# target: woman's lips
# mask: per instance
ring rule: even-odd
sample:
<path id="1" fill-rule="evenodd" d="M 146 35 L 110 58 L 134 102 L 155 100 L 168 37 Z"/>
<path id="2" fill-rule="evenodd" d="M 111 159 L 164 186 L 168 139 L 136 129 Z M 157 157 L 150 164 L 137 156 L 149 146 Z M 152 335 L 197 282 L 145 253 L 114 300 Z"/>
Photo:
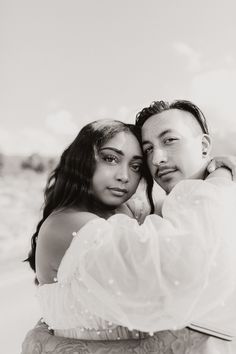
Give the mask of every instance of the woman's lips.
<path id="1" fill-rule="evenodd" d="M 112 187 L 108 189 L 112 192 L 113 195 L 118 196 L 122 196 L 126 194 L 127 192 L 128 194 L 128 190 L 124 188 L 123 188 Z"/>

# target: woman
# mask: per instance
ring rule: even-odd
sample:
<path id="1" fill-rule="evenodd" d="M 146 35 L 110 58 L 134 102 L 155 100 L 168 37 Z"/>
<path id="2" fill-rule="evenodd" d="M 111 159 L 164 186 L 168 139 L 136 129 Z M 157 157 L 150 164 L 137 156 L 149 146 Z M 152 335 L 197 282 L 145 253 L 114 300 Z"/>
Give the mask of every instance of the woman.
<path id="1" fill-rule="evenodd" d="M 135 192 L 142 176 L 147 180 L 147 191 L 152 209 L 153 207 L 151 192 L 152 180 L 144 164 L 140 141 L 140 132 L 136 126 L 116 121 L 104 120 L 91 123 L 85 126 L 61 157 L 59 164 L 53 172 L 48 182 L 45 193 L 45 205 L 42 219 L 38 224 L 36 232 L 32 238 L 32 249 L 28 259 L 32 268 L 36 271 L 36 281 L 41 285 L 55 282 L 58 270 L 62 259 L 72 240 L 75 230 L 80 230 L 81 224 L 91 219 L 92 214 L 106 219 L 118 212 L 137 218 L 141 215 L 140 210 L 134 214 L 125 203 Z M 97 334 L 95 338 L 91 334 L 90 339 L 97 339 Z M 125 338 L 131 335 L 124 333 Z"/>
<path id="2" fill-rule="evenodd" d="M 128 140 L 123 138 L 127 133 L 122 135 L 122 139 L 114 142 L 113 138 L 105 142 L 95 149 L 96 168 L 88 178 L 91 182 L 92 188 L 92 193 L 89 197 L 81 194 L 77 204 L 73 204 L 71 199 L 72 195 L 66 193 L 60 187 L 65 181 L 59 179 L 60 171 L 59 166 L 55 171 L 54 176 L 59 185 L 57 190 L 56 182 L 52 187 L 49 183 L 48 193 L 54 206 L 51 205 L 51 211 L 57 209 L 57 213 L 52 214 L 44 223 L 38 238 L 37 257 L 41 266 L 36 267 L 39 280 L 42 285 L 39 289 L 39 294 L 41 303 L 47 322 L 55 323 L 56 334 L 62 335 L 68 337 L 87 339 L 113 339 L 145 337 L 145 334 L 115 325 L 106 319 L 102 319 L 104 314 L 103 310 L 104 304 L 97 310 L 97 303 L 93 304 L 91 300 L 90 287 L 84 288 L 84 279 L 80 279 L 79 274 L 82 270 L 82 276 L 90 269 L 86 269 L 83 275 L 84 259 L 86 262 L 86 253 L 88 249 L 86 237 L 87 231 L 91 232 L 92 228 L 95 234 L 100 231 L 95 227 L 103 226 L 101 218 L 106 218 L 115 213 L 115 209 L 128 199 L 136 189 L 140 176 L 133 175 L 133 173 L 140 172 L 142 157 L 136 141 L 136 148 L 133 140 L 132 144 L 128 145 Z M 114 152 L 121 156 L 125 156 L 126 162 L 116 176 L 116 181 L 126 186 L 129 180 L 127 177 L 127 170 L 132 171 L 131 188 L 125 188 L 119 184 L 119 186 L 104 182 L 105 177 L 110 181 L 110 173 L 107 174 L 102 160 L 111 163 L 117 163 L 118 157 Z M 114 301 L 114 312 L 109 314 L 106 313 L 105 317 L 110 316 L 114 323 L 122 324 L 125 323 L 129 324 L 130 319 L 135 322 L 135 314 L 126 319 L 116 317 L 119 312 L 117 305 L 117 301 Z M 71 226 L 71 233 L 75 230 L 79 230 L 87 221 L 94 218 L 94 215 L 99 216 L 99 220 L 88 223 L 88 227 L 83 227 L 79 233 L 75 233 L 75 237 L 69 248 L 71 237 L 65 241 L 64 237 Z M 121 297 L 122 306 L 127 305 L 127 302 L 122 303 L 123 294 L 117 289 L 113 279 L 106 279 L 109 285 L 118 297 Z M 96 246 L 97 248 L 104 235 L 96 236 L 93 240 L 92 249 L 93 247 L 96 266 L 99 266 L 96 259 Z M 82 262 L 78 261 L 81 268 L 77 268 L 76 245 L 79 242 L 81 237 L 84 242 L 84 246 L 78 249 Z M 138 301 L 143 303 L 143 316 L 147 311 L 151 316 L 150 307 L 152 304 L 148 301 L 144 302 L 145 298 L 139 298 Z M 143 331 L 147 330 L 153 326 L 153 318 L 149 325 L 147 320 L 139 326 Z M 124 284 L 120 284 L 127 290 L 126 296 L 130 291 L 135 291 L 132 286 L 129 290 L 129 285 L 124 278 Z M 60 191 L 59 195 L 64 196 L 64 205 L 55 197 L 56 191 Z M 141 235 L 139 243 L 147 244 L 148 235 Z M 53 299 L 60 305 L 55 307 L 48 306 Z M 54 277 L 59 266 L 58 279 L 54 279 L 57 283 L 51 284 Z M 159 299 L 158 307 L 156 309 L 157 315 L 161 308 L 160 303 L 166 299 Z M 131 155 L 126 155 L 120 146 L 125 146 Z M 104 291 L 92 282 L 93 291 L 96 286 L 98 291 Z M 55 240 L 60 246 L 58 250 L 54 248 Z M 134 247 L 137 247 L 137 243 L 131 234 Z M 193 291 L 197 291 L 200 284 L 196 283 Z M 204 214 L 205 210 L 198 210 L 200 217 Z M 105 231 L 106 237 L 109 237 L 109 226 Z M 130 222 L 125 216 L 123 220 L 124 224 Z M 137 249 L 139 256 L 144 254 L 138 247 Z M 77 298 L 74 297 L 76 293 L 81 295 L 77 303 Z M 89 260 L 90 267 L 94 267 L 93 260 Z M 105 154 L 109 151 L 113 151 L 113 156 Z M 61 164 L 66 161 L 62 155 Z M 110 218 L 111 222 L 116 222 L 115 218 Z M 115 267 L 111 258 L 111 268 Z M 68 248 L 67 254 L 63 257 L 66 248 Z M 107 299 L 113 300 L 109 293 Z M 43 250 L 47 250 L 46 259 Z M 196 267 L 196 263 L 192 262 L 192 266 Z M 76 211 L 70 208 L 76 206 Z M 150 299 L 154 300 L 152 292 Z M 112 302 L 107 306 L 112 308 Z M 77 184 L 79 179 L 73 180 Z M 66 167 L 64 172 L 62 168 L 63 173 L 68 171 Z M 178 264 L 183 267 L 183 265 L 180 261 Z M 177 279 L 176 281 L 176 289 L 178 288 Z M 187 279 L 182 279 L 184 284 Z M 161 224 L 161 218 L 157 220 Z M 104 277 L 101 273 L 101 281 Z M 171 270 L 166 268 L 167 273 Z M 126 246 L 130 246 L 128 241 Z M 133 260 L 137 263 L 137 258 Z M 137 286 L 138 294 L 140 290 Z M 45 218 L 48 214 L 44 213 Z M 148 265 L 148 259 L 145 259 Z M 46 262 L 49 257 L 50 261 Z M 48 236 L 50 233 L 50 241 Z M 169 244 L 168 248 L 172 248 Z M 122 251 L 126 251 L 125 247 Z M 60 259 L 57 258 L 58 253 Z M 70 293 L 71 286 L 73 288 Z M 122 316 L 125 312 L 121 312 Z M 81 172 L 81 169 L 76 170 Z M 141 271 L 141 268 L 136 267 Z"/>

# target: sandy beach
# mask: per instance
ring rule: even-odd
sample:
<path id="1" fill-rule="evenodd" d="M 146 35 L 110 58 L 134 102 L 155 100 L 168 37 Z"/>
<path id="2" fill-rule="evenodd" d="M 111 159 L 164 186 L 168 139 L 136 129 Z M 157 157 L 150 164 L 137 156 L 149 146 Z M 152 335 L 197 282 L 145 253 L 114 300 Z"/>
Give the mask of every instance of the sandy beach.
<path id="1" fill-rule="evenodd" d="M 35 287 L 33 283 L 33 274 L 29 269 L 27 265 L 17 260 L 8 264 L 8 269 L 1 269 L 0 276 L 1 276 L 0 293 L 0 311 L 1 315 L 0 320 L 0 331 L 1 335 L 0 340 L 0 344 L 1 352 L 5 354 L 21 354 L 21 345 L 27 331 L 32 328 L 39 318 L 39 311 L 35 295 Z"/>

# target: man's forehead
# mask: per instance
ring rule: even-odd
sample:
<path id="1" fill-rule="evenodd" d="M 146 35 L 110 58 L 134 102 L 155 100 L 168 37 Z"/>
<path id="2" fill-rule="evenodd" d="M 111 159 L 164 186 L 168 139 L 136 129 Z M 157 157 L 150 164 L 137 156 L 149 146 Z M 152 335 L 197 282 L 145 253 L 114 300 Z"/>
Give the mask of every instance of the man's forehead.
<path id="1" fill-rule="evenodd" d="M 181 134 L 188 134 L 192 135 L 192 133 L 201 133 L 201 129 L 197 121 L 193 115 L 189 112 L 183 111 L 176 109 L 172 109 L 170 110 L 164 111 L 155 115 L 154 115 L 147 119 L 142 128 L 142 137 L 144 138 L 148 136 L 152 136 L 154 135 L 157 137 L 166 133 L 177 132 Z"/>

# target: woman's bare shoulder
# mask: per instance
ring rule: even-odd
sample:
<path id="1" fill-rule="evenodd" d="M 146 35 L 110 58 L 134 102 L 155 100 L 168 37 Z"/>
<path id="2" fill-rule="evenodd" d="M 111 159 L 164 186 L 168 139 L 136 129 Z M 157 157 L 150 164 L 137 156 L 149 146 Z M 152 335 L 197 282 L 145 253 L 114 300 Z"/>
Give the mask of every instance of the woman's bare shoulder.
<path id="1" fill-rule="evenodd" d="M 69 209 L 52 213 L 45 221 L 42 225 L 38 236 L 36 254 L 36 263 L 38 276 L 43 282 L 47 282 L 52 279 L 55 275 L 62 259 L 72 240 L 74 232 L 78 232 L 87 222 L 97 217 L 95 214 L 89 212 L 70 210 Z"/>
<path id="2" fill-rule="evenodd" d="M 95 218 L 98 216 L 90 212 L 85 211 L 81 211 L 69 209 L 65 210 L 57 211 L 51 214 L 45 221 L 41 228 L 42 232 L 49 231 L 50 233 L 55 231 L 60 233 L 69 232 L 79 231 L 86 223 Z"/>
<path id="3" fill-rule="evenodd" d="M 46 219 L 40 230 L 39 237 L 42 242 L 46 242 L 47 246 L 52 245 L 55 250 L 55 243 L 59 245 L 59 246 L 63 245 L 67 248 L 71 241 L 73 232 L 77 232 L 88 222 L 93 219 L 97 217 L 95 214 L 89 212 L 70 210 L 62 210 L 64 211 L 59 211 L 52 214 Z"/>

